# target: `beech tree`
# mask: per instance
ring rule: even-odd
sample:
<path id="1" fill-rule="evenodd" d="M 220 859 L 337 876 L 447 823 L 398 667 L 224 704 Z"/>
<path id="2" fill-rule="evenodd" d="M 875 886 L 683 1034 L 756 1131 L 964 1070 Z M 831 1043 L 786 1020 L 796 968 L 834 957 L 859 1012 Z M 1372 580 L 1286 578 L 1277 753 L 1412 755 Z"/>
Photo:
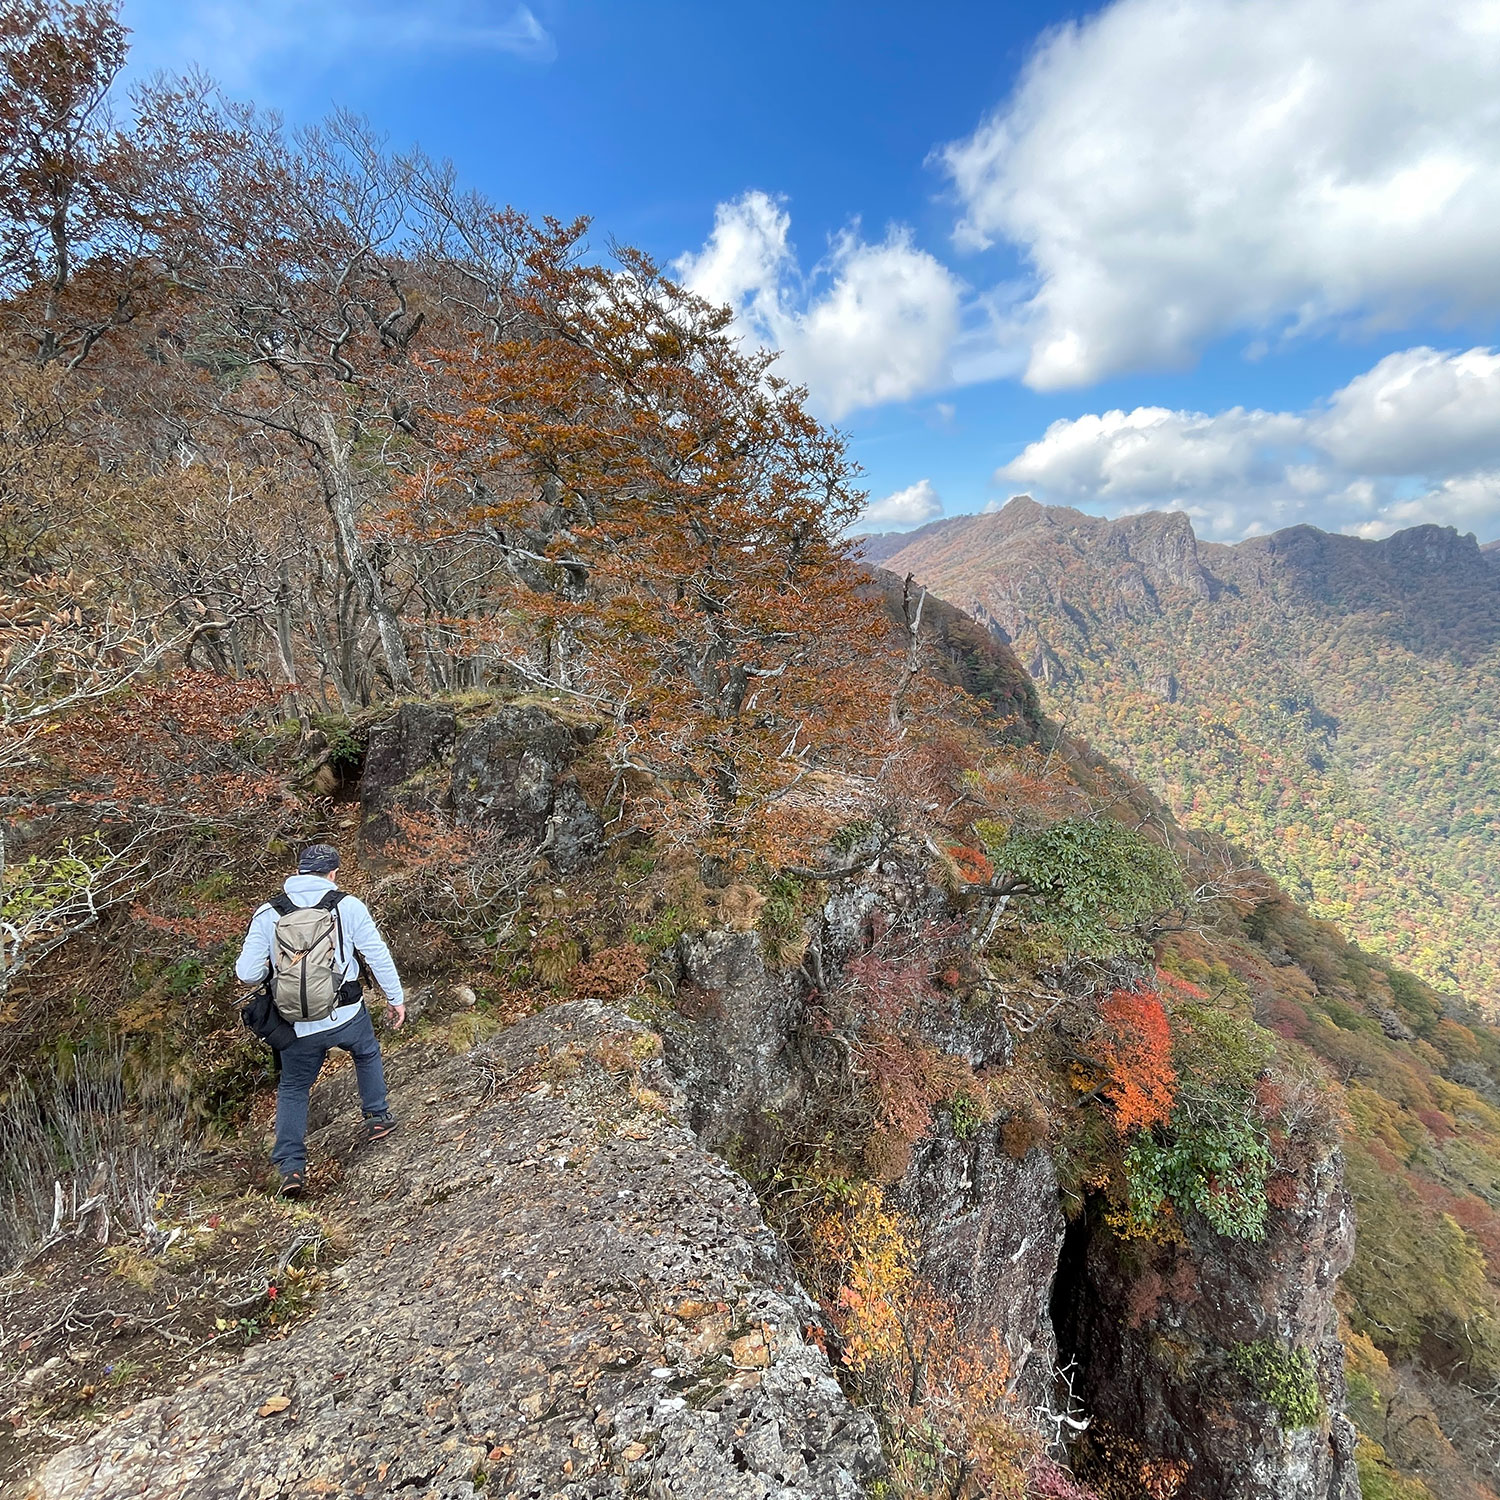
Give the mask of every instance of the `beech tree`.
<path id="1" fill-rule="evenodd" d="M 802 392 L 773 376 L 770 355 L 745 353 L 729 330 L 730 315 L 677 287 L 642 254 L 620 250 L 615 266 L 582 264 L 577 255 L 582 225 L 534 229 L 514 295 L 520 316 L 505 337 L 476 343 L 446 361 L 459 393 L 453 409 L 437 412 L 439 459 L 409 492 L 405 512 L 410 536 L 431 541 L 481 543 L 502 561 L 509 599 L 467 631 L 497 646 L 509 668 L 543 689 L 591 701 L 615 717 L 616 790 L 644 787 L 667 825 L 707 829 L 710 842 L 774 841 L 790 790 L 813 768 L 869 769 L 890 744 L 887 702 L 896 682 L 878 649 L 889 629 L 840 537 L 863 503 L 841 439 L 807 415 Z"/>

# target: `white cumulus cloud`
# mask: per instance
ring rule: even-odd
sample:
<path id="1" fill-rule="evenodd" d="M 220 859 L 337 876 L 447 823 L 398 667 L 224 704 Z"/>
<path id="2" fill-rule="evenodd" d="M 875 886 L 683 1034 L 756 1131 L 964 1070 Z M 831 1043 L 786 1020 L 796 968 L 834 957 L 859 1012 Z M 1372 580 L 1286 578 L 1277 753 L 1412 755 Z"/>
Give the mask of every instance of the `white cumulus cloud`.
<path id="1" fill-rule="evenodd" d="M 1478 348 L 1451 355 L 1424 347 L 1393 353 L 1339 391 L 1316 426 L 1319 445 L 1345 467 L 1383 474 L 1423 472 L 1455 473 L 1486 465 L 1500 466 L 1500 353 Z"/>
<path id="2" fill-rule="evenodd" d="M 1045 389 L 1077 386 L 1129 370 L 1183 366 L 1206 341 L 1237 331 L 1271 336 L 1349 323 L 1399 325 L 1417 313 L 1491 314 L 1500 309 L 1500 152 L 1500 7 L 1492 0 L 1451 0 L 1436 9 L 1426 0 L 1118 0 L 1096 15 L 1050 32 L 1035 50 L 1013 95 L 971 135 L 939 153 L 961 204 L 960 243 L 973 247 L 1005 240 L 1021 250 L 1036 278 L 1017 314 L 1030 346 L 1027 383 Z"/>
<path id="3" fill-rule="evenodd" d="M 783 352 L 779 373 L 808 385 L 817 410 L 835 420 L 854 410 L 940 388 L 951 380 L 949 360 L 959 327 L 962 286 L 956 277 L 930 254 L 914 246 L 907 230 L 895 226 L 878 244 L 861 239 L 856 225 L 836 238 L 824 259 L 804 277 L 790 239 L 790 218 L 780 201 L 756 190 L 717 208 L 713 231 L 701 250 L 681 256 L 673 267 L 686 286 L 713 301 L 731 305 L 747 338 Z"/>
<path id="4" fill-rule="evenodd" d="M 869 503 L 851 530 L 855 533 L 871 533 L 889 530 L 902 530 L 921 525 L 944 515 L 943 502 L 929 479 L 923 478 L 878 500 Z"/>
<path id="5" fill-rule="evenodd" d="M 1311 409 L 1294 413 L 1234 408 L 1214 414 L 1147 406 L 1056 421 L 995 477 L 1053 502 L 1098 506 L 1114 514 L 1150 508 L 1182 508 L 1213 538 L 1235 538 L 1304 522 L 1374 536 L 1428 521 L 1500 534 L 1500 353 L 1486 348 L 1446 353 L 1423 347 L 1392 354 Z"/>

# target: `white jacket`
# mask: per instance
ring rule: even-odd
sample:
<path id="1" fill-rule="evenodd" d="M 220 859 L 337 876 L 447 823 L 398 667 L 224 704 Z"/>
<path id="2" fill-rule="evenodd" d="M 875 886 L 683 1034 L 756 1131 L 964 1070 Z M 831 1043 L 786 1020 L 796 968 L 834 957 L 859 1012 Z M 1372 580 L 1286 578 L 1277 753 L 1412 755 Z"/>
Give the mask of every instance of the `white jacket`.
<path id="1" fill-rule="evenodd" d="M 346 981 L 359 977 L 358 957 L 362 957 L 390 1003 L 404 1005 L 404 992 L 389 949 L 366 905 L 347 892 L 337 906 L 338 930 L 342 936 L 343 977 Z M 254 984 L 265 978 L 271 968 L 277 912 L 268 903 L 255 911 L 236 966 L 236 975 L 243 983 Z M 287 879 L 283 887 L 288 898 L 300 907 L 313 906 L 335 887 L 335 882 L 320 875 L 298 874 Z M 340 1027 L 359 1014 L 359 1004 L 338 1006 L 326 1019 L 296 1022 L 293 1027 L 300 1038 Z"/>

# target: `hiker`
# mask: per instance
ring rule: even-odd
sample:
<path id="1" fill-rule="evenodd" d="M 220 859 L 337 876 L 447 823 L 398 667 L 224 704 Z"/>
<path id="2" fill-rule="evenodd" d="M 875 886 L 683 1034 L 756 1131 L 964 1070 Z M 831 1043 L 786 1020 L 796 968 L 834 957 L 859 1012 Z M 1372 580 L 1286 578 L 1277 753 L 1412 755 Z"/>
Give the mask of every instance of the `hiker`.
<path id="1" fill-rule="evenodd" d="M 336 873 L 341 859 L 335 848 L 315 843 L 301 851 L 296 874 L 286 880 L 283 893 L 254 913 L 235 971 L 241 982 L 269 984 L 275 1010 L 290 1028 L 278 1027 L 280 1075 L 277 1094 L 276 1137 L 271 1160 L 278 1170 L 282 1195 L 300 1197 L 306 1182 L 305 1138 L 310 1092 L 329 1050 L 341 1046 L 353 1055 L 368 1142 L 382 1140 L 397 1127 L 389 1109 L 381 1052 L 362 996 L 361 958 L 387 996 L 391 1026 L 399 1030 L 405 1019 L 404 991 L 388 948 L 364 902 L 337 888 Z"/>

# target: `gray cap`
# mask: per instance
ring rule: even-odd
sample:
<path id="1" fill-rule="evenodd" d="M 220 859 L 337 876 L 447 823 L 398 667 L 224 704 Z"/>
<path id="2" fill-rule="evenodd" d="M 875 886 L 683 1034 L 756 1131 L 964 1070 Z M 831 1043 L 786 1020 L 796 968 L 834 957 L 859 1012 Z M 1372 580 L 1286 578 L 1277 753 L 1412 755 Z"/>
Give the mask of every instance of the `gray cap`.
<path id="1" fill-rule="evenodd" d="M 338 851 L 330 845 L 315 843 L 304 848 L 299 856 L 298 867 L 298 874 L 309 874 L 326 875 L 337 869 L 341 863 Z"/>

